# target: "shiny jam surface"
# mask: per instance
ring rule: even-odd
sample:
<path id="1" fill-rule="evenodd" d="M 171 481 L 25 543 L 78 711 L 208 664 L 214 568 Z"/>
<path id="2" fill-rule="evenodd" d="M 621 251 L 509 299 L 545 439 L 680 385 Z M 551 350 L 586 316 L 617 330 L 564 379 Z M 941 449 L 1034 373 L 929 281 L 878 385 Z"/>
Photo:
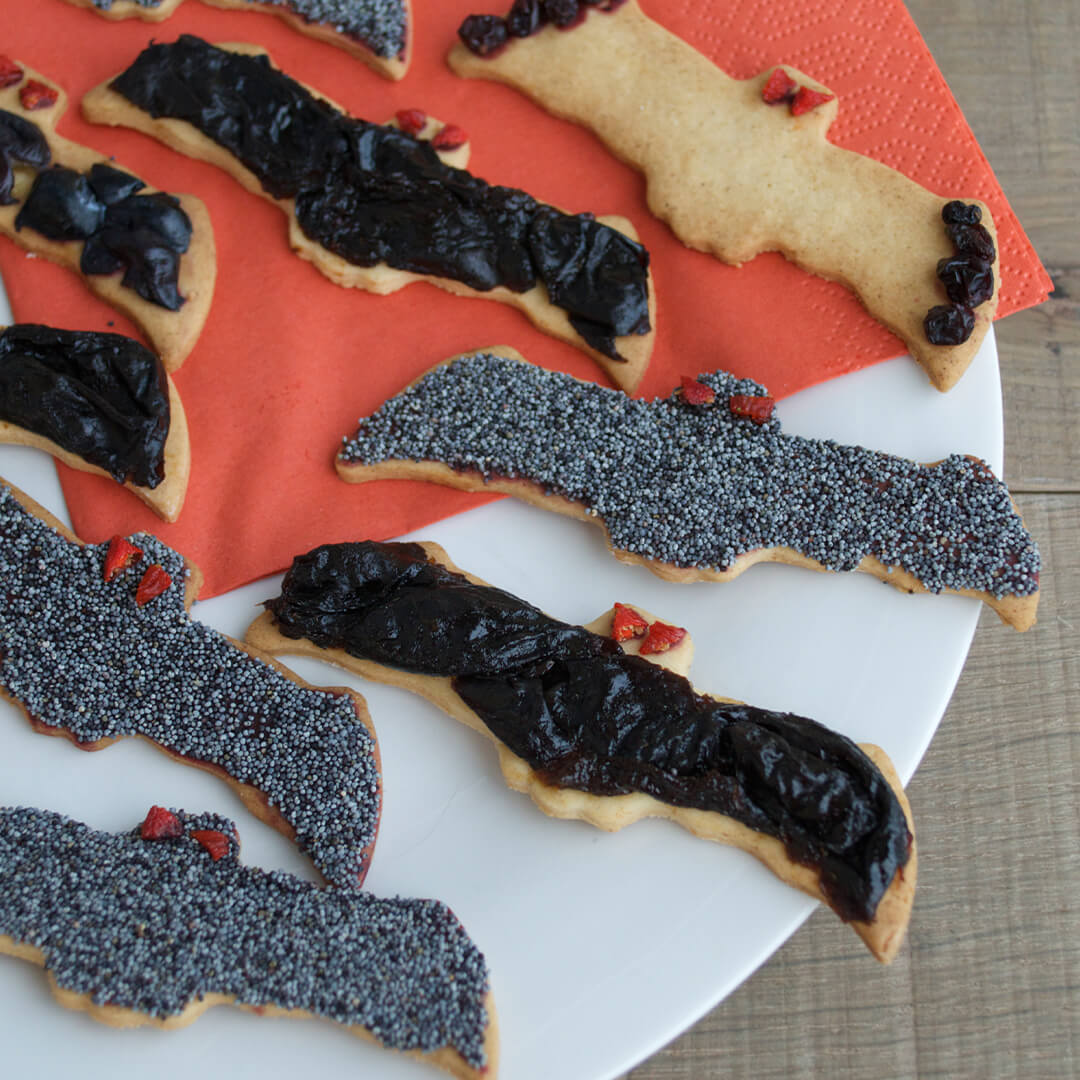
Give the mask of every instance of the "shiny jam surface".
<path id="1" fill-rule="evenodd" d="M 61 330 L 35 324 L 16 324 L 0 332 L 0 418 L 49 439 L 109 473 L 115 480 L 155 488 L 164 478 L 164 451 L 170 424 L 169 390 L 164 368 L 156 356 L 136 341 L 117 334 Z"/>
<path id="2" fill-rule="evenodd" d="M 112 84 L 113 89 L 151 116 L 185 120 L 236 157 L 275 199 L 294 198 L 297 219 L 306 236 L 352 264 L 365 267 L 383 263 L 407 271 L 453 279 L 481 292 L 503 286 L 521 294 L 540 283 L 589 345 L 616 360 L 615 337 L 649 332 L 647 251 L 618 231 L 597 223 L 591 214 L 566 215 L 542 204 L 523 191 L 493 185 L 442 162 L 431 146 L 403 132 L 344 115 L 271 66 L 267 58 L 231 53 L 186 35 L 171 45 L 151 45 Z"/>
<path id="3" fill-rule="evenodd" d="M 281 597 L 266 603 L 283 634 L 417 674 L 451 677 L 454 690 L 496 736 L 550 784 L 604 796 L 641 791 L 672 805 L 719 812 L 782 842 L 791 859 L 816 869 L 831 905 L 846 919 L 872 919 L 882 895 L 909 856 L 910 838 L 902 808 L 882 774 L 853 742 L 809 719 L 739 704 L 724 704 L 695 692 L 688 680 L 624 652 L 614 641 L 559 621 L 505 591 L 477 585 L 429 560 L 419 545 L 360 543 L 323 546 L 295 560 L 283 583 Z"/>

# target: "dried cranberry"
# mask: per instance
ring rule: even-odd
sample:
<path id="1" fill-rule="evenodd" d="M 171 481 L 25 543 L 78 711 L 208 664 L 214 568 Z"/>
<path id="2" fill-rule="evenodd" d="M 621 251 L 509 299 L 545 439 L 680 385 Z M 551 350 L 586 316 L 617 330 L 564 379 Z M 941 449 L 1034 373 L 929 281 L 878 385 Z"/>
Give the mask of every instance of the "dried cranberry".
<path id="1" fill-rule="evenodd" d="M 640 655 L 650 655 L 667 651 L 679 645 L 687 635 L 687 631 L 683 628 L 677 627 L 657 621 L 651 625 L 640 649 Z"/>
<path id="2" fill-rule="evenodd" d="M 103 569 L 103 578 L 106 583 L 110 582 L 120 573 L 143 555 L 143 551 L 131 543 L 125 538 L 117 534 L 112 537 L 107 551 Z"/>
<path id="3" fill-rule="evenodd" d="M 0 54 L 0 89 L 10 87 L 19 83 L 23 77 L 23 69 L 6 55 Z"/>
<path id="4" fill-rule="evenodd" d="M 688 376 L 681 376 L 681 388 L 683 400 L 688 404 L 693 405 L 711 404 L 715 400 L 716 394 L 712 388 Z"/>
<path id="5" fill-rule="evenodd" d="M 937 276 L 942 283 L 949 298 L 953 303 L 972 308 L 990 299 L 993 294 L 994 282 L 991 264 L 986 260 L 973 255 L 958 255 L 940 260 L 937 267 Z"/>
<path id="6" fill-rule="evenodd" d="M 506 20 L 509 34 L 515 37 L 524 38 L 536 33 L 546 21 L 546 14 L 541 0 L 515 0 Z"/>
<path id="7" fill-rule="evenodd" d="M 770 75 L 762 91 L 762 97 L 765 103 L 772 105 L 790 102 L 793 98 L 798 88 L 797 82 L 789 76 L 783 68 L 777 66 Z"/>
<path id="8" fill-rule="evenodd" d="M 771 418 L 775 405 L 775 400 L 769 396 L 763 396 L 739 394 L 732 394 L 729 398 L 729 408 L 732 414 L 749 419 L 754 423 L 760 425 L 765 423 Z"/>
<path id="9" fill-rule="evenodd" d="M 446 124 L 431 140 L 431 146 L 438 151 L 451 151 L 459 148 L 468 141 L 468 135 L 466 131 L 456 124 Z"/>
<path id="10" fill-rule="evenodd" d="M 792 100 L 790 108 L 791 115 L 796 116 L 802 115 L 834 99 L 835 95 L 814 90 L 809 87 L 803 86 L 797 90 Z"/>
<path id="11" fill-rule="evenodd" d="M 992 263 L 996 257 L 996 252 L 993 240 L 987 229 L 980 224 L 969 225 L 963 224 L 949 224 L 946 230 L 958 253 L 968 255 L 974 255 Z"/>
<path id="12" fill-rule="evenodd" d="M 160 564 L 155 563 L 150 565 L 144 573 L 137 587 L 136 594 L 136 604 L 141 607 L 166 591 L 172 584 L 172 578 Z"/>
<path id="13" fill-rule="evenodd" d="M 484 57 L 492 55 L 500 50 L 506 44 L 509 35 L 506 20 L 498 16 L 484 15 L 470 15 L 462 23 L 458 31 L 458 35 L 463 44 L 474 54 Z"/>
<path id="14" fill-rule="evenodd" d="M 548 20 L 557 27 L 565 29 L 577 21 L 584 13 L 579 7 L 578 0 L 544 0 L 544 10 Z"/>
<path id="15" fill-rule="evenodd" d="M 37 80 L 30 80 L 20 88 L 19 94 L 22 107 L 28 111 L 32 111 L 50 107 L 58 100 L 58 91 Z"/>
<path id="16" fill-rule="evenodd" d="M 411 136 L 417 136 L 427 123 L 427 116 L 424 111 L 416 108 L 397 110 L 395 117 L 400 130 Z"/>
<path id="17" fill-rule="evenodd" d="M 924 321 L 924 327 L 927 339 L 932 345 L 953 346 L 963 343 L 970 337 L 975 325 L 975 317 L 970 309 L 960 305 L 935 305 L 927 314 Z"/>
<path id="18" fill-rule="evenodd" d="M 616 602 L 614 608 L 612 630 L 612 636 L 615 641 L 621 642 L 635 638 L 644 637 L 648 632 L 650 624 L 638 612 L 626 605 Z"/>
<path id="19" fill-rule="evenodd" d="M 140 828 L 140 837 L 145 840 L 156 840 L 180 837 L 183 833 L 183 825 L 176 814 L 157 805 L 151 807 Z"/>
<path id="20" fill-rule="evenodd" d="M 197 841 L 208 853 L 214 863 L 229 854 L 229 838 L 223 833 L 217 830 L 196 830 L 191 833 L 191 838 Z"/>
<path id="21" fill-rule="evenodd" d="M 948 224 L 978 225 L 981 221 L 981 210 L 979 206 L 974 204 L 966 204 L 959 200 L 954 200 L 947 203 L 943 208 L 941 214 L 943 221 Z"/>

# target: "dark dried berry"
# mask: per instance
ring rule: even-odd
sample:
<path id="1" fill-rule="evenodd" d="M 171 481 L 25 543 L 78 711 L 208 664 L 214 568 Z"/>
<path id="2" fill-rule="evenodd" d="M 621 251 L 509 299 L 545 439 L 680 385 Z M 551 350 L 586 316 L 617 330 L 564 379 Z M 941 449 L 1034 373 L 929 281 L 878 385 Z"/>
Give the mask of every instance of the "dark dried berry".
<path id="1" fill-rule="evenodd" d="M 506 44 L 509 35 L 506 21 L 502 17 L 487 15 L 470 15 L 462 23 L 458 31 L 458 35 L 463 44 L 473 53 L 480 56 L 489 56 L 497 52 Z"/>
<path id="2" fill-rule="evenodd" d="M 944 286 L 949 299 L 956 304 L 972 308 L 990 299 L 993 294 L 994 282 L 991 264 L 986 260 L 973 255 L 958 255 L 940 260 L 937 267 L 937 276 Z"/>
<path id="3" fill-rule="evenodd" d="M 973 255 L 992 263 L 996 257 L 996 252 L 993 240 L 987 229 L 980 224 L 971 225 L 959 224 L 949 224 L 946 230 L 958 254 Z"/>
<path id="4" fill-rule="evenodd" d="M 947 203 L 943 208 L 941 214 L 943 221 L 947 224 L 954 224 L 975 225 L 981 223 L 981 210 L 979 206 L 974 204 L 966 204 L 959 200 L 954 200 Z"/>
<path id="5" fill-rule="evenodd" d="M 537 32 L 546 21 L 546 17 L 541 0 L 515 0 L 506 20 L 509 34 L 515 37 L 524 38 Z"/>
<path id="6" fill-rule="evenodd" d="M 975 326 L 975 316 L 971 310 L 962 306 L 953 304 L 934 306 L 927 314 L 924 321 L 924 327 L 927 339 L 932 345 L 953 346 L 961 344 L 969 338 Z"/>
<path id="7" fill-rule="evenodd" d="M 544 10 L 549 22 L 560 28 L 567 28 L 576 21 L 582 13 L 579 9 L 578 0 L 544 0 Z"/>

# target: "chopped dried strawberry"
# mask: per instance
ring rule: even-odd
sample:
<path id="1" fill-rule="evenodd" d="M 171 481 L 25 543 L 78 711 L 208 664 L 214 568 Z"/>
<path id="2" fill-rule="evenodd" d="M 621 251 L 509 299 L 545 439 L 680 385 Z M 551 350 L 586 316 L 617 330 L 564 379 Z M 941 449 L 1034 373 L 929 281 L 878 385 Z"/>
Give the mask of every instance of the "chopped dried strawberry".
<path id="1" fill-rule="evenodd" d="M 756 396 L 740 394 L 730 395 L 729 402 L 730 411 L 737 416 L 748 418 L 756 424 L 763 424 L 771 418 L 775 405 L 775 400 L 767 396 Z"/>
<path id="2" fill-rule="evenodd" d="M 413 108 L 399 110 L 395 115 L 398 126 L 405 133 L 415 136 L 423 129 L 427 122 L 427 115 L 420 109 Z"/>
<path id="3" fill-rule="evenodd" d="M 29 80 L 19 91 L 20 101 L 24 109 L 31 111 L 51 107 L 58 99 L 58 91 L 37 80 Z"/>
<path id="4" fill-rule="evenodd" d="M 213 861 L 217 861 L 228 854 L 230 845 L 228 837 L 220 831 L 214 830 L 196 830 L 190 834 L 210 855 Z"/>
<path id="5" fill-rule="evenodd" d="M 0 54 L 0 88 L 5 88 L 13 86 L 19 83 L 23 77 L 23 69 L 6 55 Z"/>
<path id="6" fill-rule="evenodd" d="M 178 837 L 183 834 L 183 826 L 176 814 L 164 808 L 157 806 L 152 806 L 140 828 L 140 837 L 145 840 L 155 840 Z"/>
<path id="7" fill-rule="evenodd" d="M 651 624 L 647 635 L 640 648 L 640 655 L 646 655 L 664 652 L 680 644 L 687 634 L 687 630 L 658 621 Z"/>
<path id="8" fill-rule="evenodd" d="M 612 636 L 615 641 L 620 642 L 633 638 L 644 637 L 648 631 L 649 625 L 647 621 L 633 609 L 616 601 L 614 608 L 612 631 Z"/>
<path id="9" fill-rule="evenodd" d="M 682 398 L 690 405 L 711 404 L 715 399 L 716 395 L 713 389 L 685 374 L 681 379 Z"/>
<path id="10" fill-rule="evenodd" d="M 143 551 L 118 534 L 114 535 L 110 541 L 104 565 L 103 576 L 106 583 L 110 582 L 123 570 L 143 555 Z"/>
<path id="11" fill-rule="evenodd" d="M 772 72 L 763 88 L 762 95 L 764 101 L 769 105 L 779 104 L 791 101 L 795 95 L 798 88 L 797 82 L 789 76 L 783 68 L 777 67 Z"/>
<path id="12" fill-rule="evenodd" d="M 792 115 L 798 116 L 810 111 L 819 106 L 834 99 L 835 95 L 816 91 L 808 87 L 803 86 L 798 89 L 791 103 L 790 111 Z"/>
<path id="13" fill-rule="evenodd" d="M 148 567 L 139 583 L 136 592 L 136 602 L 138 606 L 142 606 L 166 591 L 172 585 L 172 578 L 161 565 L 155 563 Z"/>
<path id="14" fill-rule="evenodd" d="M 441 151 L 448 151 L 456 149 L 468 142 L 468 135 L 462 128 L 455 124 L 447 124 L 431 140 L 432 147 Z"/>

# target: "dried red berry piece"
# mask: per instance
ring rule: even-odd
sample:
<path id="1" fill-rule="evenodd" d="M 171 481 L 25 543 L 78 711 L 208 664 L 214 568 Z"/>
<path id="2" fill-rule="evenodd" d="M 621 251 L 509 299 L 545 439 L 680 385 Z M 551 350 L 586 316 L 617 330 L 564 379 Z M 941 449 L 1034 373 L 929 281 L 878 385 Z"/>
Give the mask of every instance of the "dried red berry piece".
<path id="1" fill-rule="evenodd" d="M 143 551 L 118 534 L 111 538 L 104 565 L 103 576 L 106 583 L 110 582 L 123 570 L 143 555 Z"/>
<path id="2" fill-rule="evenodd" d="M 183 826 L 176 814 L 164 808 L 157 806 L 152 806 L 140 828 L 140 837 L 145 840 L 155 840 L 178 837 L 183 834 Z"/>
<path id="3" fill-rule="evenodd" d="M 58 99 L 58 91 L 37 80 L 29 80 L 19 91 L 20 101 L 23 108 L 30 111 L 51 107 Z"/>
<path id="4" fill-rule="evenodd" d="M 6 55 L 0 54 L 0 88 L 5 88 L 13 86 L 19 83 L 23 77 L 23 69 Z"/>
<path id="5" fill-rule="evenodd" d="M 768 396 L 759 396 L 739 394 L 732 394 L 729 399 L 729 408 L 734 415 L 748 418 L 756 424 L 763 424 L 771 418 L 775 405 L 775 400 Z"/>
<path id="6" fill-rule="evenodd" d="M 811 111 L 815 108 L 834 99 L 835 95 L 816 91 L 808 87 L 803 86 L 798 89 L 792 100 L 790 110 L 792 116 L 798 116 Z"/>
<path id="7" fill-rule="evenodd" d="M 138 606 L 142 606 L 166 591 L 172 585 L 172 578 L 161 565 L 155 563 L 148 567 L 138 585 L 135 598 Z"/>
<path id="8" fill-rule="evenodd" d="M 684 401 L 691 405 L 697 405 L 710 404 L 715 400 L 716 394 L 713 389 L 689 376 L 683 375 L 681 379 L 681 390 Z"/>
<path id="9" fill-rule="evenodd" d="M 618 642 L 645 636 L 649 629 L 649 624 L 643 617 L 630 607 L 616 602 L 614 608 L 612 631 L 612 638 Z"/>
<path id="10" fill-rule="evenodd" d="M 776 67 L 770 75 L 762 91 L 763 100 L 770 105 L 785 103 L 793 99 L 798 88 L 798 83 L 782 68 Z"/>
<path id="11" fill-rule="evenodd" d="M 190 834 L 209 854 L 215 862 L 228 854 L 230 846 L 228 836 L 217 830 L 196 830 Z"/>
<path id="12" fill-rule="evenodd" d="M 640 648 L 640 655 L 647 655 L 665 652 L 681 643 L 687 634 L 687 630 L 657 621 L 651 624 L 647 635 Z"/>
<path id="13" fill-rule="evenodd" d="M 431 143 L 432 147 L 440 151 L 448 151 L 457 149 L 468 141 L 468 136 L 465 130 L 455 124 L 447 124 L 432 138 Z"/>
<path id="14" fill-rule="evenodd" d="M 415 136 L 423 129 L 427 121 L 427 115 L 423 110 L 413 108 L 396 111 L 395 118 L 400 129 L 407 134 Z"/>

